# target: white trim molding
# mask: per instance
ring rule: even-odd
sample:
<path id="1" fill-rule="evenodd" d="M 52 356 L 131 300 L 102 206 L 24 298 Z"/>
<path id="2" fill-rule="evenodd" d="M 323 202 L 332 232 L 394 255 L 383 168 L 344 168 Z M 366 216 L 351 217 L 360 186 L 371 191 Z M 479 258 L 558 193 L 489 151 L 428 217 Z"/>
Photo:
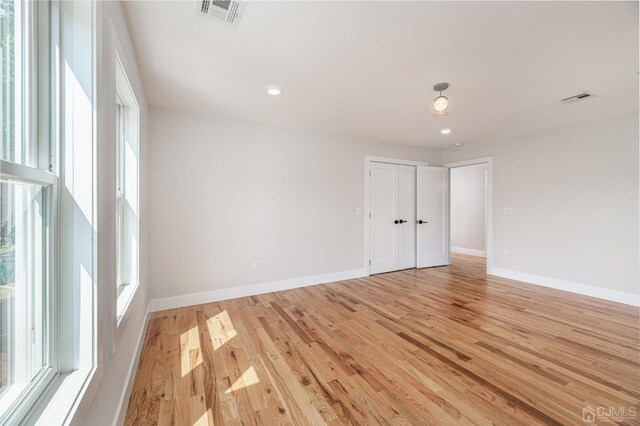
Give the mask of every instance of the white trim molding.
<path id="1" fill-rule="evenodd" d="M 451 252 L 456 253 L 474 256 L 481 257 L 486 257 L 486 251 L 482 250 L 471 249 L 458 247 L 454 247 L 452 246 L 450 250 Z"/>
<path id="2" fill-rule="evenodd" d="M 128 406 L 129 401 L 132 391 L 137 369 L 141 356 L 145 338 L 149 323 L 150 310 L 151 306 L 151 302 L 149 301 L 145 314 L 143 327 L 141 329 L 138 338 L 133 359 L 131 361 L 127 375 L 126 381 L 126 385 L 122 391 L 120 399 L 117 406 L 114 425 L 123 425 Z"/>
<path id="3" fill-rule="evenodd" d="M 395 164 L 411 166 L 429 166 L 428 162 L 411 160 L 397 159 L 387 157 L 383 157 L 375 156 L 365 155 L 365 161 L 368 165 L 369 162 L 375 162 Z"/>
<path id="4" fill-rule="evenodd" d="M 521 272 L 500 268 L 492 268 L 488 274 L 536 285 L 565 291 L 578 294 L 620 303 L 633 306 L 640 306 L 640 295 L 638 294 L 624 292 L 578 283 L 547 277 Z"/>
<path id="5" fill-rule="evenodd" d="M 237 298 L 257 295 L 274 292 L 340 281 L 363 277 L 367 275 L 365 269 L 357 269 L 353 270 L 298 278 L 255 284 L 231 288 L 227 288 L 163 298 L 155 299 L 150 300 L 149 312 L 155 312 L 163 310 L 195 305 Z"/>
<path id="6" fill-rule="evenodd" d="M 493 163 L 492 162 L 494 157 L 483 157 L 479 158 L 473 159 L 443 164 L 443 167 L 453 168 L 458 167 L 463 167 L 472 165 Z"/>

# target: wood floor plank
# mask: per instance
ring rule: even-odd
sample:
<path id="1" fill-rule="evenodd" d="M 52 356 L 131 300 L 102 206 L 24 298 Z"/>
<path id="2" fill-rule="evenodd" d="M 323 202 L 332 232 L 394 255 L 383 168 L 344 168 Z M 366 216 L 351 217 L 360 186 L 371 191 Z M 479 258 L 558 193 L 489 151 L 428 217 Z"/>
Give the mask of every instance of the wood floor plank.
<path id="1" fill-rule="evenodd" d="M 626 417 L 596 419 L 601 423 L 640 424 L 640 417 L 628 414 L 640 411 L 640 316 L 638 308 L 486 275 L 484 259 L 454 253 L 452 265 L 446 267 L 414 269 L 321 285 L 152 313 L 126 416 L 125 425 L 237 425 L 448 424 L 510 425 L 519 424 L 581 424 L 583 407 L 614 407 Z"/>

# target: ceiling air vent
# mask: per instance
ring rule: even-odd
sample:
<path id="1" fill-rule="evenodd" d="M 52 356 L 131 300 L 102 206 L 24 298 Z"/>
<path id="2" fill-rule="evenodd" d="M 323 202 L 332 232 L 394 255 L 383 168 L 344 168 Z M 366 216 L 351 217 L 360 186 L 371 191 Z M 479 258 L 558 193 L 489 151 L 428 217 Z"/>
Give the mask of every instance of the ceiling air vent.
<path id="1" fill-rule="evenodd" d="M 198 9 L 199 13 L 221 20 L 235 28 L 237 28 L 246 4 L 244 1 L 236 1 L 228 0 L 224 1 L 206 0 L 202 0 L 198 2 Z"/>
<path id="2" fill-rule="evenodd" d="M 595 96 L 595 95 L 589 92 L 586 91 L 576 95 L 562 99 L 561 102 L 562 102 L 566 104 L 571 104 L 588 99 Z"/>

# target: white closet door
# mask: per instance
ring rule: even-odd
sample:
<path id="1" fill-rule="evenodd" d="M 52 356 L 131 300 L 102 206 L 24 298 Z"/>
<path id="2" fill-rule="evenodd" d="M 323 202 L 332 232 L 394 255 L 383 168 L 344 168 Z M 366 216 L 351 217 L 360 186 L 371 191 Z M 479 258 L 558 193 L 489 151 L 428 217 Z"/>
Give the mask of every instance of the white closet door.
<path id="1" fill-rule="evenodd" d="M 374 274 L 398 270 L 398 238 L 399 224 L 395 223 L 399 218 L 398 190 L 399 186 L 398 179 L 399 171 L 397 165 L 372 162 L 370 166 L 371 175 L 370 180 L 370 209 L 371 213 L 370 226 L 370 273 Z"/>
<path id="2" fill-rule="evenodd" d="M 449 173 L 448 168 L 417 166 L 417 264 L 417 268 L 445 265 L 449 264 Z"/>
<path id="3" fill-rule="evenodd" d="M 399 247 L 399 262 L 398 269 L 416 268 L 416 166 L 411 166 L 399 165 L 399 219 L 404 221 L 398 225 L 399 229 L 398 235 L 399 239 L 398 243 Z"/>

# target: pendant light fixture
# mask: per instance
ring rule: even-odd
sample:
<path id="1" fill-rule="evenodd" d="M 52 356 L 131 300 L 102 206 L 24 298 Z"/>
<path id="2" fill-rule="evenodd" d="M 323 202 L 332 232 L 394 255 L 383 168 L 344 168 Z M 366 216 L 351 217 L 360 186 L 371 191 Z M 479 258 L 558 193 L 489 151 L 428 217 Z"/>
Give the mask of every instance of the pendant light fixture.
<path id="1" fill-rule="evenodd" d="M 433 112 L 434 117 L 439 118 L 447 116 L 449 111 L 449 102 L 447 97 L 441 94 L 449 87 L 449 84 L 445 82 L 441 82 L 433 86 L 434 91 L 439 92 L 439 96 L 435 98 L 433 103 L 434 113 Z"/>

